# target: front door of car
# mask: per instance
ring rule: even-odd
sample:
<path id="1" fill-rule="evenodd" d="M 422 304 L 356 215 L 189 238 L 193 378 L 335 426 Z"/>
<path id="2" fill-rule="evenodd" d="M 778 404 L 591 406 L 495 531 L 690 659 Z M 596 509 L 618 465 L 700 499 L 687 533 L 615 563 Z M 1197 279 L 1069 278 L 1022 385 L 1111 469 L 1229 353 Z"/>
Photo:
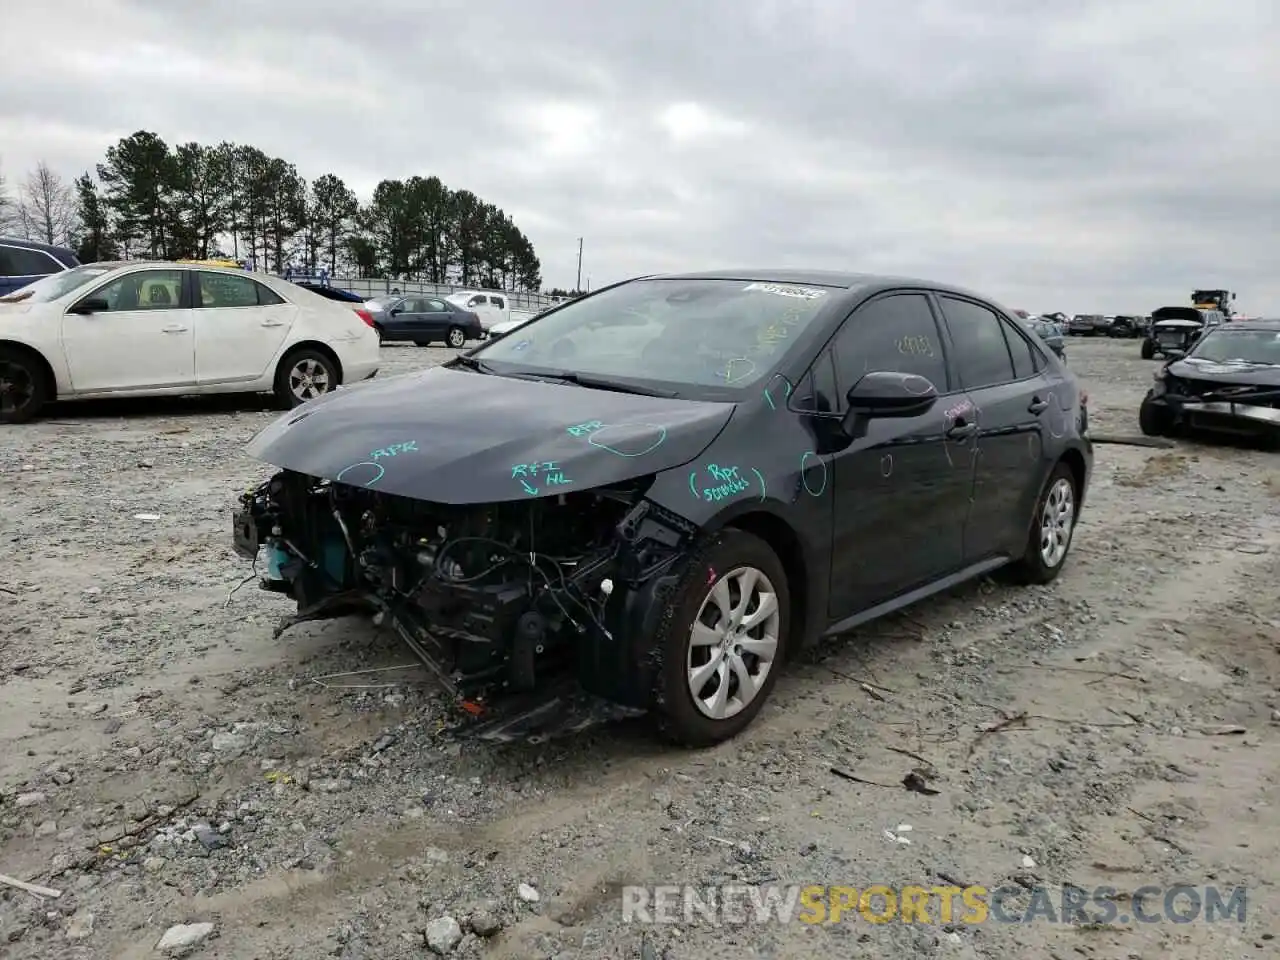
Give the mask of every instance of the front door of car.
<path id="1" fill-rule="evenodd" d="M 1055 416 L 1060 422 L 1062 414 L 1043 353 L 1022 331 L 987 305 L 953 296 L 938 297 L 948 332 L 954 369 L 977 411 L 978 439 L 973 499 L 965 529 L 965 557 L 970 564 L 1001 554 L 1021 555 L 1041 483 L 1048 470 L 1045 441 Z"/>
<path id="2" fill-rule="evenodd" d="M 494 324 L 501 321 L 503 317 L 492 302 L 489 296 L 482 294 L 477 294 L 468 299 L 464 307 L 465 310 L 476 313 L 480 319 L 482 329 L 488 330 Z"/>
<path id="3" fill-rule="evenodd" d="M 253 381 L 273 373 L 271 365 L 290 332 L 298 311 L 273 291 L 247 274 L 195 270 L 195 347 L 197 382 L 202 386 Z"/>
<path id="4" fill-rule="evenodd" d="M 947 435 L 958 413 L 964 414 L 965 396 L 952 390 L 942 340 L 928 297 L 919 291 L 883 295 L 858 308 L 843 324 L 832 343 L 840 413 L 847 409 L 847 393 L 868 372 L 893 372 L 923 377 L 932 383 L 941 396 L 928 410 L 909 416 L 859 418 L 847 446 L 833 457 L 834 520 L 830 619 L 840 620 L 962 567 L 963 531 L 972 485 L 972 461 L 966 437 Z"/>
<path id="5" fill-rule="evenodd" d="M 426 341 L 432 339 L 434 323 L 427 299 L 419 297 L 408 297 L 395 308 L 399 311 L 395 318 L 396 324 L 392 329 L 403 339 Z"/>
<path id="6" fill-rule="evenodd" d="M 61 339 L 72 385 L 77 393 L 102 392 L 189 386 L 195 384 L 194 323 L 184 269 L 156 269 L 131 272 L 112 280 L 77 299 L 62 317 Z"/>

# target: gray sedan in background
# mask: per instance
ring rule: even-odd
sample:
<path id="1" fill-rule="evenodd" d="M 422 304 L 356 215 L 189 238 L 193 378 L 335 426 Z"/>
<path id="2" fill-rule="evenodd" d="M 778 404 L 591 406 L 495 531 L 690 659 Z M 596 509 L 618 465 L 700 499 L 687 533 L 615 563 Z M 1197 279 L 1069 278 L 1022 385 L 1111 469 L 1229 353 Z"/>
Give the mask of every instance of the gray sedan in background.
<path id="1" fill-rule="evenodd" d="M 1064 337 L 1055 324 L 1038 317 L 1034 317 L 1024 320 L 1026 327 L 1040 337 L 1045 344 L 1061 359 L 1066 360 Z"/>

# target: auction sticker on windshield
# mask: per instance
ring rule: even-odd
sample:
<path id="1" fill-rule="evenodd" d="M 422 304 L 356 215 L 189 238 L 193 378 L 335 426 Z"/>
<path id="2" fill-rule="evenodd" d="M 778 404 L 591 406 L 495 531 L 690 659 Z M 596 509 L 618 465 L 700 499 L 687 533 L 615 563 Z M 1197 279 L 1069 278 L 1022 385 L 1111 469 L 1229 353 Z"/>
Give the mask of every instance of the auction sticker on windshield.
<path id="1" fill-rule="evenodd" d="M 752 291 L 765 292 L 788 297 L 809 300 L 818 299 L 827 296 L 827 291 L 818 289 L 769 283 L 753 282 L 742 289 L 746 291 Z"/>

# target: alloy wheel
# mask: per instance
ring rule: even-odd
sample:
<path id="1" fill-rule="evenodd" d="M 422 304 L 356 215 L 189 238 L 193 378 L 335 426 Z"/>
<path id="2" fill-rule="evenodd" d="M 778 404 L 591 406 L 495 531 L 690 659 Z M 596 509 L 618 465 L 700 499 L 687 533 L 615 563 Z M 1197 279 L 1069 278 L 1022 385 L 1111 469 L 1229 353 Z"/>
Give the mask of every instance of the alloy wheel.
<path id="1" fill-rule="evenodd" d="M 0 361 L 0 414 L 15 414 L 25 409 L 35 397 L 36 385 L 30 370 L 18 363 Z"/>
<path id="2" fill-rule="evenodd" d="M 1071 481 L 1061 476 L 1052 485 L 1045 499 L 1041 517 L 1041 535 L 1040 542 L 1041 558 L 1047 567 L 1054 568 L 1061 564 L 1068 550 L 1075 517 L 1074 491 Z"/>
<path id="3" fill-rule="evenodd" d="M 331 386 L 329 372 L 319 360 L 308 357 L 299 360 L 292 368 L 289 375 L 289 387 L 294 397 L 303 402 L 316 398 L 328 392 Z"/>
<path id="4" fill-rule="evenodd" d="M 766 574 L 754 567 L 745 566 L 734 569 L 717 579 L 708 590 L 690 629 L 687 660 L 688 689 L 699 712 L 715 721 L 729 719 L 744 710 L 756 697 L 773 667 L 778 650 L 781 620 L 776 590 Z"/>

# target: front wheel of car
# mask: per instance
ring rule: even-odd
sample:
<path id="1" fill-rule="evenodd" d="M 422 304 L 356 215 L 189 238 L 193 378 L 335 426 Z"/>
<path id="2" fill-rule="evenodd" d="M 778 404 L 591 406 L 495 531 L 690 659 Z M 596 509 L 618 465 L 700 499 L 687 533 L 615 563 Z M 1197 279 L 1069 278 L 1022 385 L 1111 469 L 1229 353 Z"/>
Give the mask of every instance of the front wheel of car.
<path id="1" fill-rule="evenodd" d="M 24 351 L 0 348 L 0 423 L 14 424 L 27 422 L 36 416 L 48 401 L 49 387 L 44 369 L 35 357 Z"/>
<path id="2" fill-rule="evenodd" d="M 1056 578 L 1062 569 L 1071 545 L 1077 514 L 1078 493 L 1075 475 L 1065 462 L 1059 462 L 1052 471 L 1038 499 L 1024 553 L 1014 564 L 1014 574 L 1019 581 L 1029 584 L 1047 584 Z"/>
<path id="3" fill-rule="evenodd" d="M 659 730 L 669 739 L 690 747 L 708 747 L 734 737 L 752 722 L 771 693 L 782 664 L 790 628 L 790 597 L 785 570 L 773 550 L 761 538 L 729 527 L 712 535 L 685 564 L 681 578 L 662 611 L 655 641 L 657 669 L 652 707 Z"/>
<path id="4" fill-rule="evenodd" d="M 455 326 L 449 328 L 447 335 L 447 342 L 449 346 L 456 348 L 461 348 L 466 343 L 466 336 L 464 330 L 460 327 Z"/>
<path id="5" fill-rule="evenodd" d="M 1149 340 L 1144 340 L 1141 346 L 1140 351 L 1141 358 L 1147 360 L 1154 358 L 1154 344 Z"/>
<path id="6" fill-rule="evenodd" d="M 286 408 L 292 408 L 331 392 L 338 385 L 339 379 L 336 367 L 331 359 L 316 349 L 303 348 L 291 352 L 281 360 L 277 373 L 274 392 L 280 404 Z"/>

